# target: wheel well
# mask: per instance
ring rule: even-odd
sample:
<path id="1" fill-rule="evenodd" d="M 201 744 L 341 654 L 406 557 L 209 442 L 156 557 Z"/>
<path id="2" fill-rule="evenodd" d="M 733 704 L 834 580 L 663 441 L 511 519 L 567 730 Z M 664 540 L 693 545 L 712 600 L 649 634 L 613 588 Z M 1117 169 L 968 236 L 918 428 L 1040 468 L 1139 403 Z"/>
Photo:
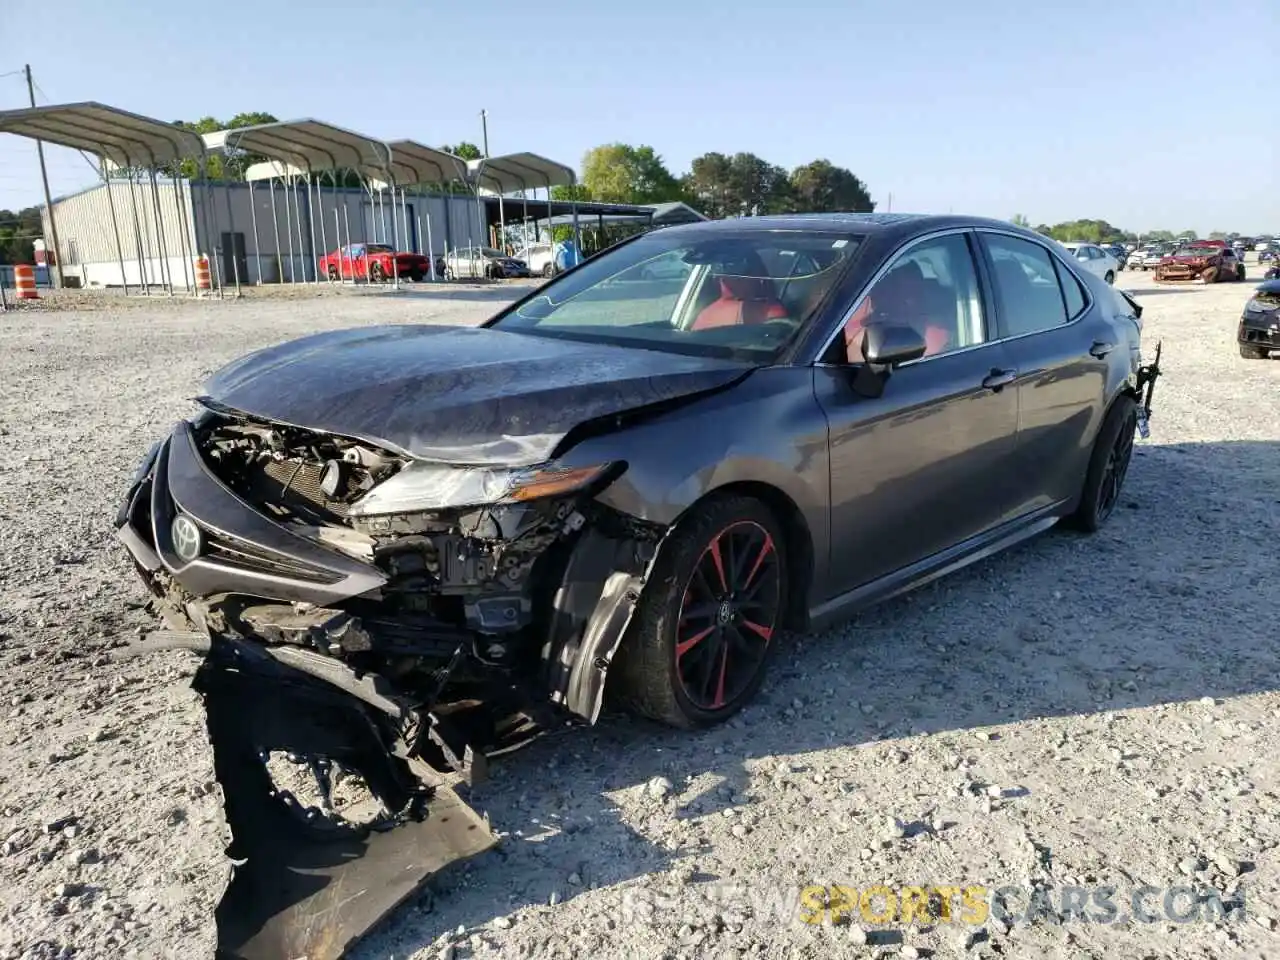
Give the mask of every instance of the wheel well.
<path id="1" fill-rule="evenodd" d="M 814 551 L 811 533 L 800 509 L 789 496 L 776 487 L 762 482 L 742 481 L 725 485 L 710 492 L 707 497 L 734 495 L 749 496 L 763 503 L 779 522 L 786 537 L 786 552 L 788 559 L 789 593 L 784 625 L 787 629 L 806 630 L 808 618 L 808 588 L 812 580 L 814 565 Z"/>

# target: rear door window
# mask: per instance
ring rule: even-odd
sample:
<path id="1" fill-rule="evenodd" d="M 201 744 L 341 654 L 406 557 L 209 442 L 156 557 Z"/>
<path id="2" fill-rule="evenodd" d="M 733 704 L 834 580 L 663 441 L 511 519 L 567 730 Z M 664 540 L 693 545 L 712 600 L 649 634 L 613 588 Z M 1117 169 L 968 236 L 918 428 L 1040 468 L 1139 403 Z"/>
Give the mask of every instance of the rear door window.
<path id="1" fill-rule="evenodd" d="M 1001 334 L 1006 337 L 1020 336 L 1053 329 L 1068 323 L 1067 300 L 1052 255 L 1042 245 L 1019 238 L 997 234 L 985 234 L 984 242 L 991 262 Z M 1077 286 L 1076 296 L 1083 297 Z"/>

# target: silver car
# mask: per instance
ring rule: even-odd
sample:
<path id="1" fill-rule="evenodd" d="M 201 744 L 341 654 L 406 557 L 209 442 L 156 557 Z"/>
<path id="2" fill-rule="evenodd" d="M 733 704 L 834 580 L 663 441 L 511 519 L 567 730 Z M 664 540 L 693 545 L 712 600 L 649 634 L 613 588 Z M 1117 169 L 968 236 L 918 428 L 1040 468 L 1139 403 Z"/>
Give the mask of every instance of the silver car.
<path id="1" fill-rule="evenodd" d="M 491 247 L 469 247 L 454 250 L 448 253 L 445 258 L 446 279 L 497 279 L 530 276 L 529 266 L 525 261 L 506 255 L 501 251 Z"/>

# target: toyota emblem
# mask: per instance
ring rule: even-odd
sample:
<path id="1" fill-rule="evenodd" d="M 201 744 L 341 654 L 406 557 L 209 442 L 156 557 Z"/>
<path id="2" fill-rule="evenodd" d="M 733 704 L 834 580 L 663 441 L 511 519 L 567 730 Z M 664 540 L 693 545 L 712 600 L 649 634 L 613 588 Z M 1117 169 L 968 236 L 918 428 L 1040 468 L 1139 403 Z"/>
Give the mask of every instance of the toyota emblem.
<path id="1" fill-rule="evenodd" d="M 203 535 L 198 525 L 188 516 L 179 513 L 175 518 L 172 524 L 171 531 L 175 552 L 179 558 L 185 562 L 191 562 L 199 556 L 203 548 Z"/>

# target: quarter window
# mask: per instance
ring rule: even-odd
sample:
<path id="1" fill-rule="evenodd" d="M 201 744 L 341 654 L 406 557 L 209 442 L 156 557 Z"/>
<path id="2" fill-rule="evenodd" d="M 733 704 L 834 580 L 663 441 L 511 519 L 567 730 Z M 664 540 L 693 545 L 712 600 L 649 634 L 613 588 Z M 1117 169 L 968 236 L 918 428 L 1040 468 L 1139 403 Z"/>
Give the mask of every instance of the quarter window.
<path id="1" fill-rule="evenodd" d="M 974 266 L 968 243 L 963 235 L 956 234 L 922 242 L 902 254 L 870 290 L 845 325 L 844 340 L 848 362 L 862 363 L 862 342 L 866 326 L 876 323 L 910 326 L 918 331 L 926 343 L 926 356 L 950 352 L 984 342 L 987 338 Z"/>
<path id="2" fill-rule="evenodd" d="M 1085 309 L 1086 301 L 1079 281 L 1062 262 L 1054 258 L 1054 262 L 1063 294 L 1068 319 L 1073 319 Z"/>
<path id="3" fill-rule="evenodd" d="M 1018 238 L 993 234 L 986 237 L 986 243 L 993 266 L 995 295 L 1004 336 L 1017 336 L 1048 330 L 1065 324 L 1069 318 L 1064 299 L 1070 295 L 1061 287 L 1051 254 L 1038 244 Z M 1077 285 L 1076 295 L 1082 297 Z"/>

